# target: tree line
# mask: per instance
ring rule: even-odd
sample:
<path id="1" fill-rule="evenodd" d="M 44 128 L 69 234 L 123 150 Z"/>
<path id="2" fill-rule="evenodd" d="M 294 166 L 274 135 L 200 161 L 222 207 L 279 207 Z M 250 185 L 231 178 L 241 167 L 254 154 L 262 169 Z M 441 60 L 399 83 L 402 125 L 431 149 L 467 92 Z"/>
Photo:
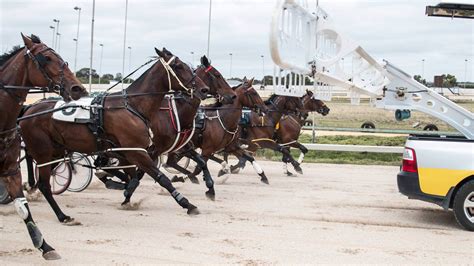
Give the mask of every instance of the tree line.
<path id="1" fill-rule="evenodd" d="M 90 73 L 90 68 L 83 68 L 76 72 L 76 77 L 83 83 L 89 83 L 89 74 L 91 73 L 92 79 L 92 83 L 97 84 L 99 84 L 99 75 L 95 69 L 93 69 Z M 103 74 L 100 78 L 100 84 L 110 84 L 112 80 L 113 81 L 119 81 L 123 78 L 122 73 L 116 73 L 115 76 L 111 74 Z M 134 81 L 133 79 L 126 78 L 125 83 L 130 83 Z"/>

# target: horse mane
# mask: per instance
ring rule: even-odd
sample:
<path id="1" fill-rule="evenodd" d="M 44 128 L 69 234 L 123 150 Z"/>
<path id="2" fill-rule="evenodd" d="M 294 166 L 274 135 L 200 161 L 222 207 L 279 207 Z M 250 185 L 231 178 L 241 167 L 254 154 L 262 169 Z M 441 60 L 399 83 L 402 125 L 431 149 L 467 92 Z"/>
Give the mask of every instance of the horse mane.
<path id="1" fill-rule="evenodd" d="M 21 51 L 24 47 L 19 45 L 16 45 L 9 51 L 1 55 L 0 56 L 0 66 L 2 66 L 4 64 L 11 58 Z"/>
<path id="2" fill-rule="evenodd" d="M 0 66 L 2 66 L 4 64 L 11 58 L 21 51 L 24 47 L 25 46 L 18 45 L 14 45 L 10 51 L 3 53 L 5 54 L 0 55 Z M 33 43 L 41 43 L 41 41 L 39 37 L 33 34 L 32 33 L 30 37 Z"/>

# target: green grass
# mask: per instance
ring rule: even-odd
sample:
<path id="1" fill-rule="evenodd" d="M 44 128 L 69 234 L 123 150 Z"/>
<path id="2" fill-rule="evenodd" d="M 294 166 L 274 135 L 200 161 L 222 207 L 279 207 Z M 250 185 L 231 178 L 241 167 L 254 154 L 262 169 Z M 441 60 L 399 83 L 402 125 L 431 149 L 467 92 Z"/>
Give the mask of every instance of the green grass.
<path id="1" fill-rule="evenodd" d="M 386 165 L 397 166 L 401 164 L 401 154 L 379 153 L 353 152 L 325 151 L 309 151 L 305 157 L 304 162 L 320 163 L 343 164 L 374 165 Z M 368 136 L 322 136 L 317 138 L 317 143 L 324 144 L 358 145 L 385 146 L 403 146 L 407 137 L 390 137 Z M 257 153 L 257 157 L 264 158 L 268 160 L 281 161 L 281 154 L 270 150 L 259 150 Z M 300 140 L 301 143 L 310 143 L 311 137 L 307 135 L 301 135 Z M 298 158 L 300 151 L 298 150 L 292 150 L 291 153 L 296 160 Z"/>

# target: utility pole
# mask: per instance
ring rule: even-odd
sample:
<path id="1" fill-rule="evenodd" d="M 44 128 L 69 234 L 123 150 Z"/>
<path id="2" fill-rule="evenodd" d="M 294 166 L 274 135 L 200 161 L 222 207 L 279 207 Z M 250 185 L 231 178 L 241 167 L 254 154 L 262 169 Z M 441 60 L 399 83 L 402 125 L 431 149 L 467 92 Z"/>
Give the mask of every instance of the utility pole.
<path id="1" fill-rule="evenodd" d="M 101 70 L 102 66 L 103 53 L 103 49 L 104 45 L 103 44 L 99 44 L 99 45 L 101 48 L 100 60 L 99 71 L 99 84 L 101 84 L 101 80 L 102 72 Z"/>
<path id="2" fill-rule="evenodd" d="M 54 20 L 52 21 L 56 23 L 56 32 L 55 36 L 56 34 L 56 39 L 54 41 L 53 46 L 54 48 L 52 49 L 56 49 L 57 47 L 57 35 L 59 32 L 59 26 L 60 20 L 56 19 L 52 19 Z"/>
<path id="3" fill-rule="evenodd" d="M 127 24 L 128 6 L 128 0 L 126 0 L 125 13 L 124 33 L 123 48 L 123 54 L 122 71 L 122 79 L 125 75 L 125 72 L 124 74 L 125 68 L 125 62 L 126 44 L 126 40 Z M 124 85 L 122 81 L 121 87 L 122 85 L 122 90 L 124 89 Z"/>
<path id="4" fill-rule="evenodd" d="M 230 57 L 230 66 L 229 79 L 233 78 L 232 77 L 232 58 L 233 54 L 231 53 L 229 53 Z"/>
<path id="5" fill-rule="evenodd" d="M 132 47 L 130 46 L 128 46 L 129 52 L 129 73 L 131 73 L 132 56 Z M 131 79 L 130 77 L 128 78 L 129 82 L 128 81 L 129 85 L 131 83 Z"/>

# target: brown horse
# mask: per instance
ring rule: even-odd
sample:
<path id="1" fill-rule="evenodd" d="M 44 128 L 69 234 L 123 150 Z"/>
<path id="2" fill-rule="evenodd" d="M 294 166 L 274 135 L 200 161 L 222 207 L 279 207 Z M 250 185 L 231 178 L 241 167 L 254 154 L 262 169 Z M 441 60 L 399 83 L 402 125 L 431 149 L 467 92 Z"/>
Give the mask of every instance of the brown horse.
<path id="1" fill-rule="evenodd" d="M 230 145 L 238 140 L 238 136 L 239 122 L 243 107 L 247 107 L 264 111 L 266 110 L 264 103 L 257 92 L 253 87 L 253 79 L 249 80 L 245 78 L 242 84 L 234 88 L 238 98 L 231 104 L 223 104 L 218 107 L 203 107 L 204 112 L 203 116 L 204 124 L 202 128 L 196 131 L 191 142 L 190 149 L 199 148 L 203 151 L 201 153 L 207 165 L 207 159 L 213 158 L 213 154 L 235 145 Z M 196 176 L 203 170 L 198 165 L 193 173 L 185 172 L 193 183 L 197 182 Z M 237 149 L 230 150 L 240 156 L 244 156 L 243 150 L 239 149 L 237 145 Z M 264 175 L 262 178 L 266 178 Z"/>
<path id="2" fill-rule="evenodd" d="M 13 201 L 16 210 L 25 223 L 33 243 L 42 253 L 44 258 L 48 260 L 59 259 L 59 255 L 51 246 L 47 244 L 35 223 L 22 189 L 18 160 L 18 156 L 20 152 L 20 139 L 16 125 L 16 121 L 21 111 L 30 87 L 47 87 L 48 91 L 59 90 L 64 99 L 68 101 L 72 98 L 76 100 L 88 92 L 83 88 L 60 56 L 47 46 L 36 36 L 27 37 L 22 34 L 23 41 L 26 46 L 14 48 L 10 53 L 0 56 L 0 177 Z"/>
<path id="3" fill-rule="evenodd" d="M 314 98 L 314 96 L 312 92 L 308 90 L 306 94 L 301 97 L 303 108 L 295 113 L 290 113 L 282 117 L 275 131 L 274 139 L 282 146 L 283 146 L 289 151 L 290 147 L 296 148 L 301 151 L 298 163 L 302 163 L 304 156 L 308 151 L 308 149 L 298 141 L 302 127 L 308 115 L 308 112 L 316 112 L 324 116 L 328 115 L 330 110 L 323 101 Z M 289 176 L 293 175 L 287 168 L 287 163 L 284 163 L 285 174 Z M 285 162 L 285 159 L 281 160 Z"/>
<path id="4" fill-rule="evenodd" d="M 93 133 L 86 124 L 82 124 L 53 120 L 50 114 L 40 116 L 20 122 L 25 143 L 29 153 L 40 166 L 38 187 L 52 207 L 60 222 L 65 223 L 71 222 L 73 219 L 62 212 L 52 195 L 49 183 L 52 166 L 46 164 L 54 159 L 62 158 L 66 154 L 73 151 L 88 154 L 103 154 L 123 160 L 137 166 L 149 175 L 170 193 L 179 205 L 187 210 L 190 215 L 199 213 L 197 207 L 192 204 L 175 189 L 167 177 L 159 171 L 146 149 L 150 147 L 152 143 L 150 123 L 158 113 L 164 95 L 178 91 L 203 98 L 207 95 L 209 88 L 194 73 L 189 66 L 185 64 L 177 57 L 165 49 L 161 51 L 155 48 L 160 59 L 124 91 L 104 96 L 103 103 L 99 110 L 103 111 L 103 123 L 98 125 L 99 131 Z M 44 101 L 32 106 L 24 115 L 28 115 L 51 109 L 55 105 L 55 101 Z M 138 178 L 133 178 L 128 185 L 127 192 L 132 192 L 138 185 Z"/>
<path id="5" fill-rule="evenodd" d="M 196 98 L 192 98 L 184 94 L 180 93 L 164 98 L 157 116 L 154 116 L 150 123 L 153 134 L 153 146 L 151 150 L 151 158 L 156 161 L 160 155 L 171 153 L 180 149 L 188 143 L 194 133 L 194 119 L 200 104 L 200 100 Z M 210 89 L 209 93 L 218 97 L 223 103 L 232 104 L 237 95 L 234 91 L 228 84 L 218 70 L 211 65 L 206 56 L 201 57 L 201 65 L 196 70 L 196 75 L 208 85 Z M 209 190 L 205 193 L 209 198 L 214 199 L 215 193 L 212 178 L 205 162 L 199 154 L 193 150 L 189 150 L 185 154 L 197 162 L 204 172 L 204 178 Z M 125 189 L 125 184 L 122 183 L 118 184 L 109 179 L 101 178 L 110 188 L 121 189 Z M 129 181 L 129 177 L 122 174 L 117 170 L 109 171 L 127 184 Z M 137 178 L 141 179 L 145 173 L 140 169 L 137 174 Z M 171 165 L 175 162 L 171 158 L 167 163 Z M 128 201 L 132 195 L 127 193 Z M 162 125 L 172 125 L 166 127 Z"/>

